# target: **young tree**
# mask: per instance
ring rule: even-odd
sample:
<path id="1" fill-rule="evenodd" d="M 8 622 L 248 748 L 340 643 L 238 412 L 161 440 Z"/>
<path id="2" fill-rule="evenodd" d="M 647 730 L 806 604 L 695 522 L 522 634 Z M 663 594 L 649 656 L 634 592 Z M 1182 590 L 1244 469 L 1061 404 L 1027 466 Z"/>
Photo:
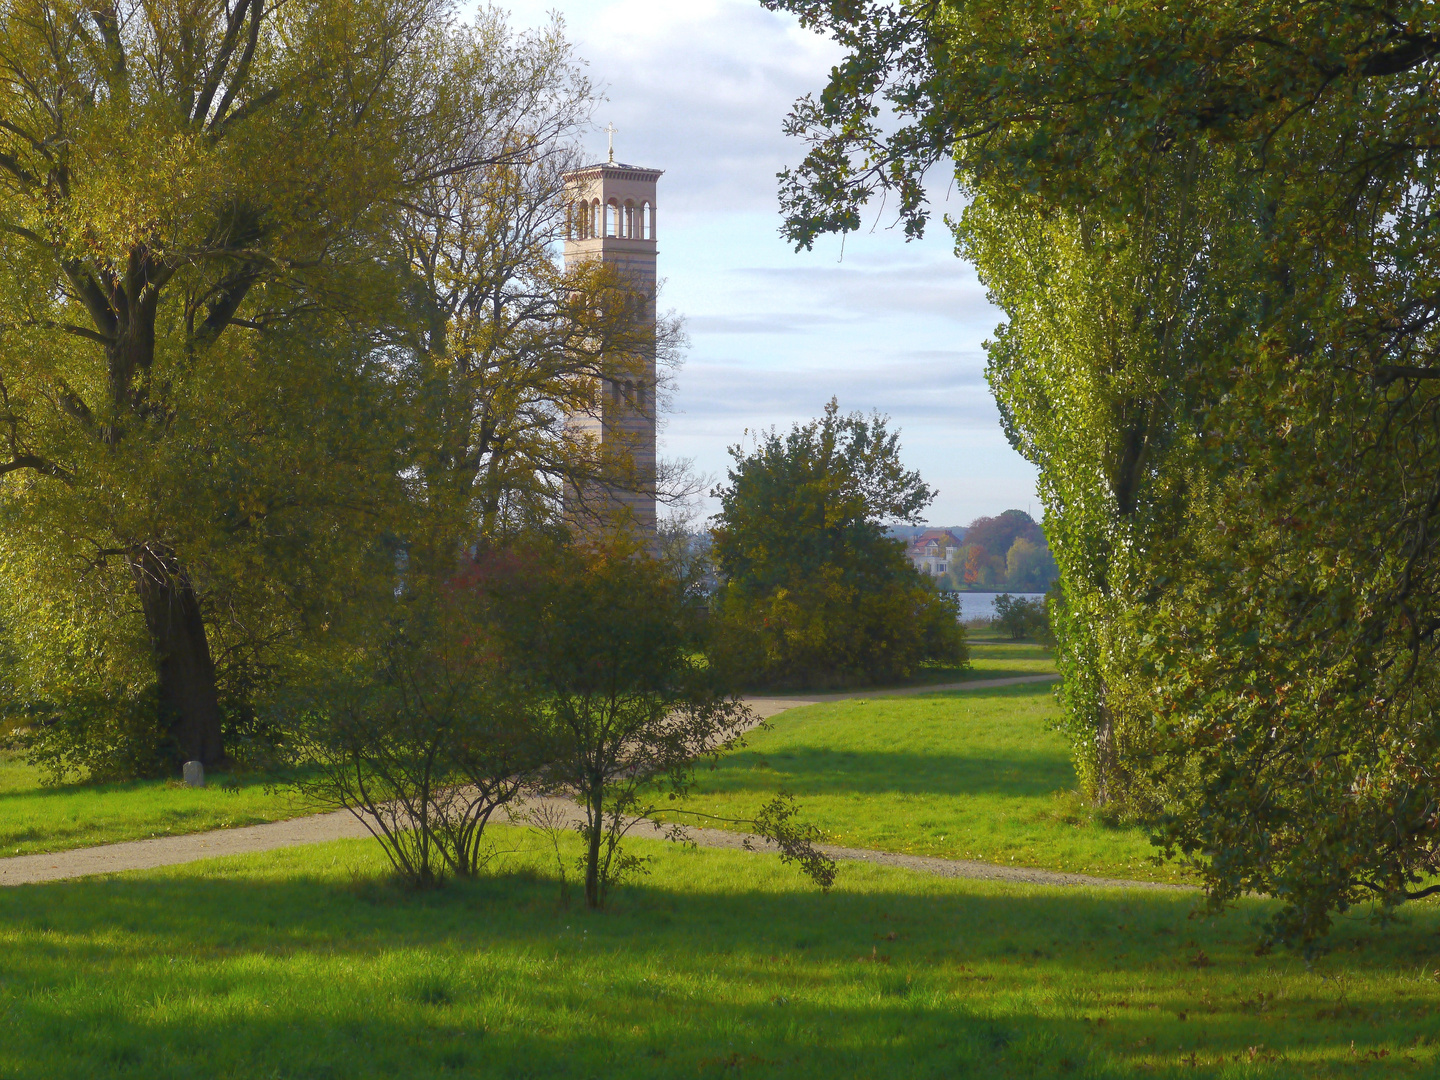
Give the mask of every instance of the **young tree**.
<path id="1" fill-rule="evenodd" d="M 1020 641 L 1027 637 L 1044 638 L 1048 630 L 1045 601 L 1041 599 L 1029 599 L 1022 597 L 1015 597 L 1003 592 L 994 598 L 995 623 L 1015 641 Z"/>
<path id="2" fill-rule="evenodd" d="M 785 437 L 771 430 L 751 455 L 734 446 L 728 485 L 715 490 L 723 505 L 713 532 L 713 557 L 725 583 L 718 599 L 718 614 L 727 631 L 729 662 L 764 681 L 798 683 L 903 677 L 925 660 L 964 664 L 964 638 L 953 608 L 907 560 L 902 542 L 887 537 L 883 526 L 892 521 L 914 522 L 935 496 L 914 471 L 905 470 L 899 459 L 898 433 L 890 432 L 884 417 L 842 416 L 833 398 L 820 419 L 794 427 Z"/>
<path id="3" fill-rule="evenodd" d="M 503 620 L 506 663 L 542 700 L 553 755 L 544 775 L 550 788 L 573 796 L 583 812 L 585 897 L 588 907 L 603 907 L 610 886 L 641 863 L 622 849 L 627 830 L 688 790 L 696 760 L 731 747 L 752 721 L 748 711 L 704 660 L 705 603 L 685 581 L 622 540 L 607 548 L 579 548 L 564 544 L 531 543 L 525 559 L 499 555 L 480 559 L 476 573 L 491 591 L 497 617 Z"/>

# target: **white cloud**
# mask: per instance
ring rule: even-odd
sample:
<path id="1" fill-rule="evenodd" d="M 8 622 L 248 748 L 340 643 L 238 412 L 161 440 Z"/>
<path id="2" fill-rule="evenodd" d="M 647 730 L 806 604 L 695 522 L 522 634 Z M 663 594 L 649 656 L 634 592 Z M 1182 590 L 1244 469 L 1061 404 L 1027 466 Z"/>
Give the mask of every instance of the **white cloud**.
<path id="1" fill-rule="evenodd" d="M 683 215 L 750 210 L 776 211 L 775 173 L 789 163 L 794 152 L 780 130 L 783 119 L 796 97 L 817 88 L 840 53 L 829 41 L 800 29 L 793 18 L 766 11 L 756 0 L 690 0 L 684 4 L 639 0 L 560 4 L 579 51 L 608 100 L 600 105 L 596 118 L 601 126 L 613 122 L 619 130 L 615 145 L 619 160 L 665 169 L 666 212 Z M 534 24 L 545 20 L 539 5 L 518 5 L 515 17 Z M 593 144 L 598 157 L 606 142 L 598 134 Z"/>
<path id="2" fill-rule="evenodd" d="M 836 397 L 844 411 L 880 412 L 893 416 L 902 427 L 923 423 L 990 431 L 996 426 L 996 410 L 985 389 L 980 360 L 971 354 L 941 352 L 890 358 L 861 367 L 796 365 L 760 370 L 742 360 L 690 362 L 683 372 L 687 387 L 681 404 L 689 428 L 715 433 L 781 424 L 818 415 L 831 396 Z"/>

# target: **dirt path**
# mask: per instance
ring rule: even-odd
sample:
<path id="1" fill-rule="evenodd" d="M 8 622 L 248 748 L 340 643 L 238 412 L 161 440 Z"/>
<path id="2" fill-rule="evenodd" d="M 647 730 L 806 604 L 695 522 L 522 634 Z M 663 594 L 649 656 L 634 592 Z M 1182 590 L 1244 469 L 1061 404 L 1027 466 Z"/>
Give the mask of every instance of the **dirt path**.
<path id="1" fill-rule="evenodd" d="M 364 825 L 349 812 L 341 811 L 252 826 L 120 843 L 48 854 L 38 854 L 0 859 L 0 887 L 56 881 L 122 871 L 149 869 L 223 856 L 267 851 L 340 839 L 369 837 Z M 834 858 L 895 866 L 940 876 L 1000 880 L 1044 885 L 1173 889 L 1178 886 L 1108 879 L 965 860 L 950 860 L 859 849 L 827 846 L 824 850 Z M 1053 680 L 1053 675 L 1033 675 L 980 681 L 847 694 L 812 695 L 804 698 L 775 697 L 746 699 L 757 716 L 766 719 L 792 707 L 845 699 L 911 695 L 929 692 L 980 689 Z M 742 849 L 748 835 L 698 827 L 689 831 L 698 846 Z M 642 822 L 631 833 L 637 836 L 661 836 L 660 829 Z M 556 802 L 569 811 L 574 807 Z"/>

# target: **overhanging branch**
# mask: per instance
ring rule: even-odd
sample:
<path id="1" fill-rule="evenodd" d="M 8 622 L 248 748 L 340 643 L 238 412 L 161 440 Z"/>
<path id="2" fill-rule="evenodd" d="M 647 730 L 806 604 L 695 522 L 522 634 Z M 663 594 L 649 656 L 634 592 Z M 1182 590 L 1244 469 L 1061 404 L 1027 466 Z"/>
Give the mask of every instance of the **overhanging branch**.
<path id="1" fill-rule="evenodd" d="M 58 479 L 67 484 L 73 483 L 73 476 L 64 468 L 37 455 L 29 454 L 21 454 L 8 461 L 0 462 L 0 476 L 27 469 Z"/>

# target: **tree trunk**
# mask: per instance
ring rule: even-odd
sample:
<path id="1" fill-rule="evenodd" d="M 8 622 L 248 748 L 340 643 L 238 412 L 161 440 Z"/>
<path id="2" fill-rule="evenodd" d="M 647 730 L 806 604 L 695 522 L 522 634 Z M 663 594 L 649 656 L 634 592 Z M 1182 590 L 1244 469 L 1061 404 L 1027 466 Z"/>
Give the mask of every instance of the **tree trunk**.
<path id="1" fill-rule="evenodd" d="M 601 906 L 600 855 L 602 836 L 604 830 L 603 803 L 601 795 L 591 799 L 591 825 L 589 831 L 585 886 L 587 908 L 597 909 Z"/>
<path id="2" fill-rule="evenodd" d="M 223 764 L 224 754 L 215 670 L 196 592 L 171 552 L 157 545 L 145 545 L 130 557 L 130 567 L 152 642 L 159 683 L 159 720 L 168 737 L 169 751 L 178 761 L 199 760 L 208 768 Z"/>

